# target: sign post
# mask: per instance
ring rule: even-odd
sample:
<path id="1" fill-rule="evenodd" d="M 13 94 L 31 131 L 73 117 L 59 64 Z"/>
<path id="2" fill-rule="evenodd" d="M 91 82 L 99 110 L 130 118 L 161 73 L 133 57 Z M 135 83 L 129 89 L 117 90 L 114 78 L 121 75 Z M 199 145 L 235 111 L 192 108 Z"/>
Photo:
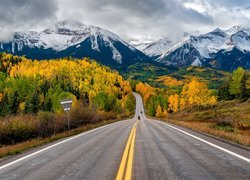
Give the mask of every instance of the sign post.
<path id="1" fill-rule="evenodd" d="M 70 129 L 70 121 L 68 116 L 68 112 L 70 111 L 72 104 L 73 100 L 71 99 L 63 99 L 65 100 L 60 100 L 60 103 L 62 107 L 66 113 L 67 122 L 68 126 L 69 131 Z"/>

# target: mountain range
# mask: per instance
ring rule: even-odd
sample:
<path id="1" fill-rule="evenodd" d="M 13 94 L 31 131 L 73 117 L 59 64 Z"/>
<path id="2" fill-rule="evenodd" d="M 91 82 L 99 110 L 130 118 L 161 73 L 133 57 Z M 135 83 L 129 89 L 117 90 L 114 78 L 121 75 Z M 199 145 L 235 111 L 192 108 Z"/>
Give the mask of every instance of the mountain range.
<path id="1" fill-rule="evenodd" d="M 139 49 L 156 61 L 169 65 L 169 64 L 174 65 L 179 67 L 192 65 L 193 66 L 201 66 L 208 67 L 230 71 L 240 66 L 249 69 L 250 67 L 250 28 L 246 28 L 239 26 L 235 26 L 227 30 L 222 30 L 218 28 L 213 31 L 206 34 L 202 34 L 197 36 L 187 35 L 183 37 L 180 41 L 174 42 L 168 39 L 169 38 L 159 40 L 151 43 L 140 44 L 136 46 Z"/>
<path id="2" fill-rule="evenodd" d="M 70 56 L 77 58 L 88 57 L 95 59 L 103 64 L 113 67 L 122 66 L 126 66 L 138 61 L 147 60 L 149 59 L 149 57 L 126 42 L 115 34 L 107 30 L 97 27 L 83 24 L 76 21 L 68 20 L 66 21 L 61 21 L 56 23 L 53 28 L 44 30 L 40 32 L 33 31 L 23 32 L 15 32 L 12 39 L 8 42 L 0 42 L 0 51 L 14 54 L 19 55 L 24 55 L 28 58 L 35 59 L 46 59 L 59 58 L 63 57 Z"/>
<path id="3" fill-rule="evenodd" d="M 6 52 L 18 55 L 24 55 L 28 58 L 35 59 L 49 59 L 70 56 L 78 58 L 89 57 L 113 68 L 124 67 L 140 62 L 160 63 L 166 65 L 171 65 L 179 67 L 191 66 L 199 66 L 208 67 L 230 71 L 240 66 L 250 69 L 250 28 L 235 26 L 227 30 L 216 29 L 208 33 L 195 36 L 187 34 L 177 41 L 173 41 L 168 38 L 157 40 L 153 42 L 142 43 L 135 45 L 131 45 L 117 35 L 107 30 L 97 27 L 80 23 L 76 21 L 69 20 L 56 23 L 53 28 L 49 28 L 39 32 L 35 31 L 19 32 L 15 32 L 10 40 L 6 42 L 0 42 L 0 52 Z"/>

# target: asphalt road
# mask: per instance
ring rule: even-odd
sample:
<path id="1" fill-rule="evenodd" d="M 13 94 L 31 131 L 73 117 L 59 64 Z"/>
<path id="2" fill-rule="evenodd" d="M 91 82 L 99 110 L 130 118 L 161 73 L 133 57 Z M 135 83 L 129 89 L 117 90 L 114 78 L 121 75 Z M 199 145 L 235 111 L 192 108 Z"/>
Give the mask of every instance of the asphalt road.
<path id="1" fill-rule="evenodd" d="M 132 179 L 148 180 L 173 179 L 228 179 L 250 179 L 250 151 L 206 136 L 181 127 L 165 124 L 155 120 L 150 120 L 145 117 L 141 97 L 137 94 L 135 94 L 137 101 L 135 118 L 129 120 L 125 120 L 90 131 L 71 138 L 64 139 L 16 156 L 0 161 L 0 179 L 30 179 L 34 180 L 47 179 L 78 179 L 109 180 L 116 179 L 118 170 L 131 167 L 131 173 Z M 127 160 L 132 153 L 132 160 L 123 166 L 121 164 L 122 159 Z M 141 120 L 137 120 L 138 115 L 141 115 Z M 128 148 L 127 154 L 128 158 L 126 156 L 126 148 Z"/>

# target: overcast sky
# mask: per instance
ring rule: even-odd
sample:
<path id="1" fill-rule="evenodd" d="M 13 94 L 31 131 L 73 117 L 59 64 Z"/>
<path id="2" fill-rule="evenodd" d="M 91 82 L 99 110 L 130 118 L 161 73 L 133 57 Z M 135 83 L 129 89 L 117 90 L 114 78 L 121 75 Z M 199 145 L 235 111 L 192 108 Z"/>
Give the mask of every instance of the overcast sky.
<path id="1" fill-rule="evenodd" d="M 41 30 L 51 25 L 60 20 L 71 19 L 79 21 L 86 24 L 89 24 L 105 28 L 117 34 L 127 41 L 147 39 L 157 39 L 165 37 L 178 37 L 185 32 L 206 32 L 218 27 L 226 29 L 235 25 L 250 25 L 250 0 L 0 0 L 0 39 L 7 39 L 13 31 L 34 30 Z"/>

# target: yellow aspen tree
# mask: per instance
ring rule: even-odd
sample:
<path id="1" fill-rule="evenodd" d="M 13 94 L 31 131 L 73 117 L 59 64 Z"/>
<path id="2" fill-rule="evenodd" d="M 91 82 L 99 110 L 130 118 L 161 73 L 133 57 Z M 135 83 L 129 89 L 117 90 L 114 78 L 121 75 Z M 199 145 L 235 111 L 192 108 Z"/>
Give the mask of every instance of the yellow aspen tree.
<path id="1" fill-rule="evenodd" d="M 169 110 L 174 111 L 172 112 L 177 112 L 179 109 L 179 98 L 178 94 L 176 94 L 169 96 L 169 100 L 168 98 L 169 104 Z"/>
<path id="2" fill-rule="evenodd" d="M 162 109 L 160 105 L 158 105 L 156 111 L 156 116 L 157 118 L 161 118 L 163 116 Z"/>
<path id="3" fill-rule="evenodd" d="M 181 111 L 185 109 L 187 106 L 187 100 L 183 97 L 181 97 L 179 103 L 179 107 Z"/>
<path id="4" fill-rule="evenodd" d="M 168 117 L 168 113 L 166 109 L 164 109 L 162 113 L 162 117 L 164 118 Z"/>
<path id="5" fill-rule="evenodd" d="M 194 79 L 188 84 L 185 84 L 183 88 L 182 95 L 183 100 L 182 104 L 185 104 L 188 106 L 194 106 L 192 105 L 202 106 L 210 104 L 214 104 L 217 102 L 216 97 L 212 95 L 212 91 L 208 89 L 207 84 L 204 82 L 200 82 Z M 188 103 L 183 103 L 186 102 Z M 182 106 L 183 109 L 183 105 Z"/>

